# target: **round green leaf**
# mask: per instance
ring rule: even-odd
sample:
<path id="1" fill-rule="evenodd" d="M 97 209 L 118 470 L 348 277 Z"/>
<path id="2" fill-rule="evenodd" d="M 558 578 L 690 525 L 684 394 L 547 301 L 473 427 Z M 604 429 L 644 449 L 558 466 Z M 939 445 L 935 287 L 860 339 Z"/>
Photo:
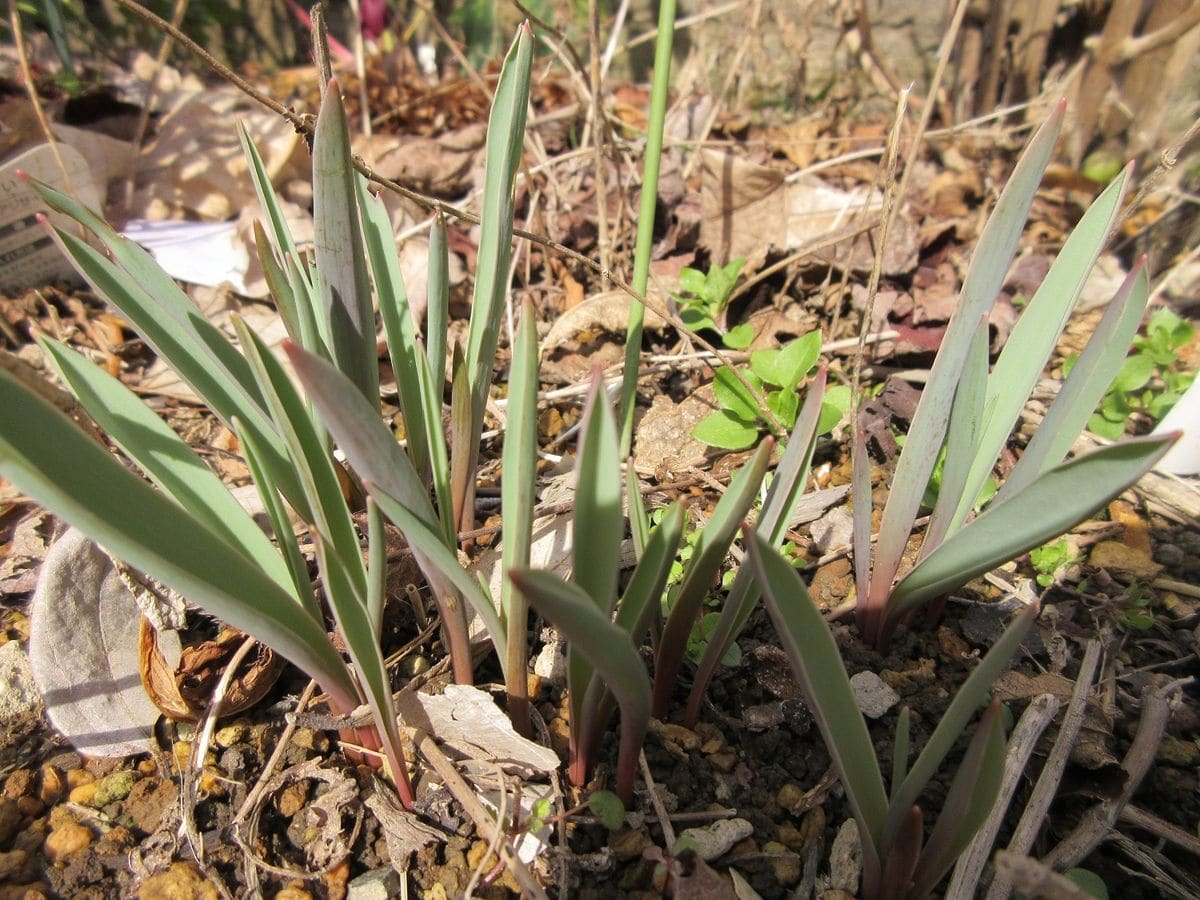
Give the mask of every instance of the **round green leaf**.
<path id="1" fill-rule="evenodd" d="M 623 826 L 625 814 L 625 808 L 619 797 L 615 793 L 605 790 L 598 790 L 591 794 L 588 800 L 588 806 L 592 813 L 597 816 L 608 830 L 615 831 Z"/>
<path id="2" fill-rule="evenodd" d="M 695 439 L 711 446 L 729 450 L 739 450 L 748 448 L 757 442 L 759 433 L 756 426 L 736 416 L 725 408 L 711 414 L 699 422 L 693 430 L 692 435 Z"/>

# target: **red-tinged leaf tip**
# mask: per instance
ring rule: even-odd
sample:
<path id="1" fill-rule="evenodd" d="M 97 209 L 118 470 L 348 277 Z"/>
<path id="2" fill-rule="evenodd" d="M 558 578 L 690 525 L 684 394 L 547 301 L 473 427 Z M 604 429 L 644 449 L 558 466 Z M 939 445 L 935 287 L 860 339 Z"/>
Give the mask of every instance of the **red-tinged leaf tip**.
<path id="1" fill-rule="evenodd" d="M 31 181 L 31 177 L 24 169 L 19 168 L 14 171 L 16 175 L 22 182 L 28 183 Z"/>

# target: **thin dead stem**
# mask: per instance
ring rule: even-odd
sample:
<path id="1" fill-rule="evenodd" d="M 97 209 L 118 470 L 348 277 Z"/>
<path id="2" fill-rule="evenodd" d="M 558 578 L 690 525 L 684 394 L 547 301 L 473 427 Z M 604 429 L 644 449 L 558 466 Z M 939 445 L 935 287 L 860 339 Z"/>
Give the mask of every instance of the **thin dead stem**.
<path id="1" fill-rule="evenodd" d="M 15 0 L 9 0 L 9 9 L 10 25 L 17 54 L 19 66 L 33 110 L 41 131 L 49 146 L 62 175 L 68 193 L 74 195 L 76 191 L 69 171 L 62 157 L 57 140 L 53 134 L 35 85 L 23 33 L 20 14 Z"/>

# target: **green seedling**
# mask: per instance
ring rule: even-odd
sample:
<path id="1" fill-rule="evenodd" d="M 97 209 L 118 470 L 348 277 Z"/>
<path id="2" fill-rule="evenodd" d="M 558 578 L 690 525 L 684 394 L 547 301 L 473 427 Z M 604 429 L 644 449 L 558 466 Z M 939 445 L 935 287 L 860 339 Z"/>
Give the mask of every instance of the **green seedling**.
<path id="1" fill-rule="evenodd" d="M 719 331 L 718 321 L 723 316 L 744 261 L 744 257 L 739 257 L 724 265 L 713 263 L 706 274 L 697 269 L 685 266 L 680 272 L 680 294 L 676 296 L 681 321 L 694 331 L 707 330 Z M 743 328 L 734 339 L 736 344 L 745 333 Z M 726 341 L 727 346 L 735 348 Z"/>
<path id="2" fill-rule="evenodd" d="M 1068 540 L 1064 538 L 1058 541 L 1044 545 L 1030 551 L 1030 561 L 1036 572 L 1036 580 L 1039 585 L 1044 588 L 1051 586 L 1057 579 L 1057 573 L 1072 563 L 1076 559 L 1070 550 Z"/>
<path id="3" fill-rule="evenodd" d="M 1160 421 L 1178 401 L 1196 377 L 1196 373 L 1182 371 L 1179 351 L 1195 339 L 1195 327 L 1167 308 L 1161 308 L 1152 315 L 1147 324 L 1145 335 L 1134 339 L 1132 353 L 1124 360 L 1118 373 L 1087 425 L 1090 431 L 1109 440 L 1115 440 L 1124 435 L 1130 418 L 1136 414 L 1142 414 L 1154 422 Z M 1072 354 L 1063 364 L 1064 377 L 1068 377 L 1078 360 L 1078 354 Z"/>
<path id="4" fill-rule="evenodd" d="M 746 384 L 726 366 L 719 367 L 714 374 L 713 391 L 720 408 L 700 421 L 693 430 L 693 437 L 711 446 L 729 450 L 743 450 L 757 443 L 768 422 L 764 406 L 779 424 L 789 431 L 795 427 L 800 407 L 799 389 L 807 381 L 817 362 L 821 346 L 821 334 L 815 331 L 793 340 L 781 347 L 751 352 L 748 368 L 739 370 Z M 828 433 L 839 423 L 850 407 L 850 389 L 844 386 L 835 386 L 826 390 L 817 429 L 818 434 Z"/>

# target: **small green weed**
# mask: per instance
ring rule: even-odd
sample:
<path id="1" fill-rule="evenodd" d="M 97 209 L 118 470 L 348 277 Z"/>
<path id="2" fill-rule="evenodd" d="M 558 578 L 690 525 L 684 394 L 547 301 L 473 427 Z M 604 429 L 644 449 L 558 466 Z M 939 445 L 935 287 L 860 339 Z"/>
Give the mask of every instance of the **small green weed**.
<path id="1" fill-rule="evenodd" d="M 1195 374 L 1181 371 L 1179 351 L 1195 338 L 1195 327 L 1165 307 L 1156 311 L 1147 324 L 1145 335 L 1137 337 L 1133 343 L 1133 352 L 1125 360 L 1116 378 L 1087 424 L 1090 431 L 1113 441 L 1124 434 L 1128 420 L 1134 413 L 1142 413 L 1157 423 L 1172 408 L 1195 378 Z M 1076 361 L 1078 354 L 1073 354 L 1063 364 L 1064 377 L 1068 376 Z"/>
<path id="2" fill-rule="evenodd" d="M 680 307 L 680 319 L 694 331 L 707 330 L 719 331 L 717 320 L 725 310 L 745 259 L 739 256 L 725 265 L 712 264 L 706 274 L 697 269 L 686 267 L 680 271 L 680 284 L 681 294 L 675 298 Z M 740 325 L 732 331 L 749 336 L 742 347 L 747 346 L 753 333 L 749 325 Z"/>
<path id="3" fill-rule="evenodd" d="M 1030 561 L 1037 573 L 1036 580 L 1039 585 L 1044 588 L 1053 584 L 1059 571 L 1076 560 L 1070 550 L 1067 539 L 1063 538 L 1059 541 L 1047 544 L 1030 551 Z"/>
<path id="4" fill-rule="evenodd" d="M 798 390 L 816 365 L 821 346 L 820 332 L 813 331 L 776 348 L 752 351 L 748 368 L 738 370 L 754 391 L 750 391 L 728 366 L 720 366 L 714 374 L 713 391 L 720 408 L 699 422 L 692 433 L 695 438 L 711 446 L 729 450 L 740 450 L 754 446 L 768 425 L 762 402 L 784 429 L 790 431 L 795 425 L 800 406 Z M 818 435 L 828 433 L 839 423 L 850 407 L 850 388 L 843 385 L 835 385 L 826 391 L 817 428 Z"/>

